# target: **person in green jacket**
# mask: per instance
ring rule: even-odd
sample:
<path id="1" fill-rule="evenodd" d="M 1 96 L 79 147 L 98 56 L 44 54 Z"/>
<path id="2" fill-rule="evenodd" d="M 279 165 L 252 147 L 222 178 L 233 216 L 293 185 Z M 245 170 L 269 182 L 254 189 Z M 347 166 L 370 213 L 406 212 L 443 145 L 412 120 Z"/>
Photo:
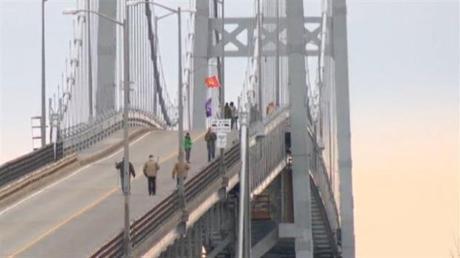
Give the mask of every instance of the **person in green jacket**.
<path id="1" fill-rule="evenodd" d="M 192 147 L 192 141 L 189 133 L 187 132 L 184 139 L 184 146 L 186 162 L 189 163 L 190 163 L 190 155 Z"/>

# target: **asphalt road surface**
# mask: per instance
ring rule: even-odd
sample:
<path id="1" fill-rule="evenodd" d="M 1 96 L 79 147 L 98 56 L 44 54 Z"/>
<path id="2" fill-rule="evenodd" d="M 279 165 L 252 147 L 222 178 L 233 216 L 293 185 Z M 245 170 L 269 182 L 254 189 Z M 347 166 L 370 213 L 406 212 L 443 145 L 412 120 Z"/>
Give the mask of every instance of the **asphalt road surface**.
<path id="1" fill-rule="evenodd" d="M 122 230 L 124 223 L 123 196 L 120 189 L 120 182 L 119 173 L 114 167 L 115 162 L 121 160 L 122 154 L 122 149 L 114 154 L 79 169 L 62 179 L 0 211 L 0 257 L 68 257 L 87 257 Z M 167 131 L 153 131 L 130 144 L 130 158 L 136 170 L 136 177 L 132 180 L 131 199 L 131 220 L 136 220 L 175 190 L 175 182 L 171 176 L 172 167 L 177 159 L 177 132 Z M 191 157 L 191 169 L 188 179 L 198 173 L 207 163 L 207 156 L 205 143 L 203 139 L 204 132 L 192 132 L 193 145 Z M 142 172 L 143 163 L 147 160 L 149 153 L 160 157 L 160 170 L 157 177 L 157 196 L 148 196 L 147 181 Z"/>

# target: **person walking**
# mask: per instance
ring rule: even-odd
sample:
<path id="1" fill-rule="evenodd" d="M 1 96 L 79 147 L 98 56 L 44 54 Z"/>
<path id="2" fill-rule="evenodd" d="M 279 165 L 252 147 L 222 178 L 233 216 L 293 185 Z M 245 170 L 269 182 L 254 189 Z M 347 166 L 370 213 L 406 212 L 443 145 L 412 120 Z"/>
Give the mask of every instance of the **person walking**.
<path id="1" fill-rule="evenodd" d="M 153 155 L 149 155 L 149 157 L 148 161 L 144 164 L 143 171 L 144 174 L 147 178 L 149 195 L 155 195 L 156 193 L 156 179 L 157 173 L 160 168 L 158 162 L 154 160 L 154 156 Z"/>
<path id="2" fill-rule="evenodd" d="M 187 163 L 190 163 L 190 157 L 192 146 L 192 141 L 189 132 L 187 132 L 184 138 L 184 142 L 185 158 Z"/>
<path id="3" fill-rule="evenodd" d="M 229 102 L 225 103 L 224 110 L 224 118 L 227 119 L 232 119 L 232 112 L 230 107 L 228 103 Z"/>
<path id="4" fill-rule="evenodd" d="M 233 102 L 230 102 L 231 118 L 231 128 L 233 131 L 234 127 L 236 130 L 237 128 L 238 113 L 236 107 Z"/>
<path id="5" fill-rule="evenodd" d="M 120 177 L 121 187 L 124 193 L 127 189 L 124 189 L 124 168 L 124 164 L 125 160 L 123 156 L 123 158 L 120 162 L 116 162 L 115 164 L 115 168 L 119 170 L 120 174 Z M 135 173 L 134 167 L 130 161 L 129 164 L 129 175 L 135 178 L 136 174 Z"/>
<path id="6" fill-rule="evenodd" d="M 186 163 L 185 162 L 181 164 L 181 162 L 177 161 L 173 168 L 172 173 L 172 178 L 177 180 L 176 181 L 177 185 L 179 185 L 179 181 L 181 177 L 184 183 L 187 177 L 190 166 Z"/>
<path id="7" fill-rule="evenodd" d="M 212 131 L 209 127 L 205 135 L 205 139 L 207 146 L 208 158 L 208 162 L 209 162 L 215 158 L 215 146 L 217 137 L 215 132 Z"/>

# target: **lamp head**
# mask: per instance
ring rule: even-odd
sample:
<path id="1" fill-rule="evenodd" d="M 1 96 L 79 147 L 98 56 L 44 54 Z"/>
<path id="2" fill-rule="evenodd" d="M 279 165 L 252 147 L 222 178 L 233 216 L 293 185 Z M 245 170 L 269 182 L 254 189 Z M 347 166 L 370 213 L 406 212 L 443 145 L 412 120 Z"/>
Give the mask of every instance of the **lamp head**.
<path id="1" fill-rule="evenodd" d="M 62 13 L 65 15 L 74 15 L 78 14 L 79 11 L 78 10 L 70 9 L 68 10 L 64 10 Z"/>

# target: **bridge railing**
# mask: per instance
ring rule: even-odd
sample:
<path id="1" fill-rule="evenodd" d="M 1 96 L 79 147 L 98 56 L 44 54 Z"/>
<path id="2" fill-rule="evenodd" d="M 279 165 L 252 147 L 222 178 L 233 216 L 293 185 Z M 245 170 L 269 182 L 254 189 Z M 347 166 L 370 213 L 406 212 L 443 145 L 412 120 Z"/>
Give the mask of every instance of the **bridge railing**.
<path id="1" fill-rule="evenodd" d="M 20 157 L 6 163 L 0 166 L 0 187 L 5 185 L 15 180 L 52 162 L 54 162 L 62 158 L 63 154 L 63 146 L 61 142 L 57 144 L 51 144 L 47 145 L 43 148 L 39 149 Z"/>
<path id="2" fill-rule="evenodd" d="M 262 122 L 259 125 L 255 124 L 250 133 L 251 136 L 255 138 L 250 144 L 249 159 L 249 172 L 251 176 L 251 190 L 253 190 L 263 182 L 266 178 L 286 157 L 285 133 L 288 125 L 288 108 L 285 107 L 278 110 L 269 116 Z"/>
<path id="3" fill-rule="evenodd" d="M 333 231 L 337 230 L 339 227 L 339 218 L 338 211 L 335 198 L 332 184 L 325 165 L 324 160 L 319 149 L 318 145 L 315 144 L 315 137 L 310 132 L 309 137 L 313 143 L 313 147 L 318 151 L 313 152 L 316 154 L 311 158 L 310 167 L 310 174 L 314 183 L 318 187 L 318 192 L 321 198 L 322 204 L 324 206 L 328 219 L 328 221 Z"/>
<path id="4" fill-rule="evenodd" d="M 321 197 L 323 205 L 325 208 L 331 228 L 335 231 L 339 228 L 339 219 L 338 210 L 336 204 L 335 196 L 334 196 L 332 187 L 331 182 L 327 173 L 326 167 L 322 158 L 322 157 L 317 156 L 317 165 L 315 170 L 310 170 L 315 172 L 311 172 L 313 180 L 318 189 L 319 194 Z"/>
<path id="5" fill-rule="evenodd" d="M 64 156 L 77 152 L 90 147 L 100 141 L 106 138 L 118 130 L 122 129 L 123 123 L 123 117 L 122 112 L 110 112 L 97 118 L 90 123 L 86 124 L 81 124 L 62 130 L 59 142 L 50 144 L 44 147 L 29 153 L 16 159 L 10 161 L 0 166 L 0 186 L 5 185 L 30 173 L 39 169 L 44 166 L 59 160 Z M 166 124 L 152 113 L 138 109 L 129 109 L 128 127 L 134 127 L 143 126 L 161 128 L 165 128 Z"/>

